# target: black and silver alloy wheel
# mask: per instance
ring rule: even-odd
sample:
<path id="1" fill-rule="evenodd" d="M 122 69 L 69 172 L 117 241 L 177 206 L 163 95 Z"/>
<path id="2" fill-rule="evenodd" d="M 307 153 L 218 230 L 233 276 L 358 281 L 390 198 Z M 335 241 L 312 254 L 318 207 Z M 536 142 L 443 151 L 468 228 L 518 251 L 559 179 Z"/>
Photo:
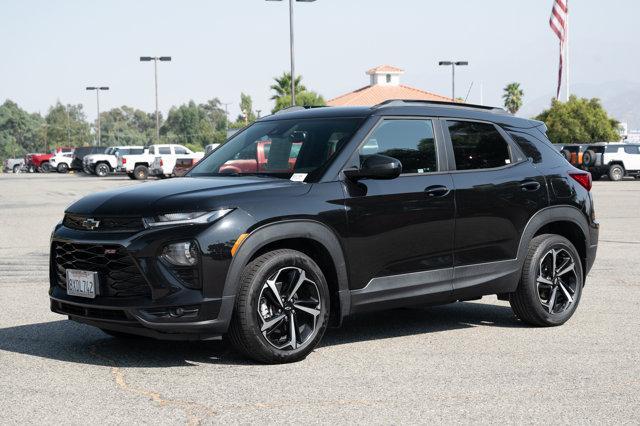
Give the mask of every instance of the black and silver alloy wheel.
<path id="1" fill-rule="evenodd" d="M 299 361 L 304 358 L 314 349 L 321 339 L 328 324 L 330 308 L 330 297 L 328 285 L 323 272 L 313 259 L 301 252 L 289 249 L 277 249 L 258 256 L 246 265 L 240 277 L 240 285 L 236 296 L 234 312 L 228 335 L 231 342 L 238 351 L 260 362 L 269 363 L 282 363 Z"/>
<path id="2" fill-rule="evenodd" d="M 573 296 L 576 292 L 576 287 L 578 282 L 578 278 L 575 269 L 575 263 L 572 258 L 570 253 L 564 248 L 553 248 L 541 257 L 539 267 L 539 273 L 536 280 L 539 299 L 543 307 L 551 314 L 556 314 L 561 313 L 570 308 L 574 301 Z"/>
<path id="3" fill-rule="evenodd" d="M 277 349 L 295 349 L 307 343 L 313 336 L 317 330 L 317 321 L 321 311 L 321 302 L 318 288 L 315 282 L 307 278 L 305 271 L 296 267 L 286 267 L 280 269 L 265 281 L 260 293 L 257 314 L 262 323 L 261 332 L 267 342 Z"/>
<path id="4" fill-rule="evenodd" d="M 550 234 L 542 234 L 532 239 L 525 259 L 519 284 L 515 292 L 509 295 L 510 304 L 516 316 L 522 321 L 532 325 L 541 326 L 555 326 L 563 324 L 572 316 L 578 306 L 582 291 L 583 283 L 583 272 L 582 263 L 579 253 L 570 241 L 560 235 Z"/>

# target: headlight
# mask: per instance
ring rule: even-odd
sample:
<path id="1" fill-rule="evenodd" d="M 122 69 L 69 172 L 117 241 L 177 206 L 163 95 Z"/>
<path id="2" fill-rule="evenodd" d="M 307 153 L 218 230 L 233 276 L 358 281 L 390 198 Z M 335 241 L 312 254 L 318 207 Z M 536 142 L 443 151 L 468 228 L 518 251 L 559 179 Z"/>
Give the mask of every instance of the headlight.
<path id="1" fill-rule="evenodd" d="M 168 262 L 176 266 L 195 266 L 198 262 L 198 249 L 196 243 L 190 241 L 186 242 L 176 243 L 165 246 L 162 253 L 161 257 Z"/>
<path id="2" fill-rule="evenodd" d="M 214 222 L 225 216 L 227 214 L 233 210 L 231 209 L 222 209 L 208 212 L 198 211 L 200 212 L 178 213 L 170 213 L 144 219 L 146 227 L 154 227 L 180 225 L 195 224 L 204 224 Z"/>

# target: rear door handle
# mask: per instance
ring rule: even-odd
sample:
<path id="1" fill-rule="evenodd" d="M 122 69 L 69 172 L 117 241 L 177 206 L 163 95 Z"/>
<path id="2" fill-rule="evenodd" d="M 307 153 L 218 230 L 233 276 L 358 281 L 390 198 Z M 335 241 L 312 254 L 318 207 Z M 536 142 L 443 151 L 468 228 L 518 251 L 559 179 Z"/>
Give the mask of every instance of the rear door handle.
<path id="1" fill-rule="evenodd" d="M 440 185 L 434 185 L 426 188 L 425 189 L 425 194 L 429 197 L 443 197 L 449 194 L 450 190 L 448 187 Z"/>
<path id="2" fill-rule="evenodd" d="M 523 192 L 524 191 L 536 191 L 540 188 L 541 184 L 539 182 L 535 181 L 523 181 L 525 182 L 521 182 L 520 186 Z"/>

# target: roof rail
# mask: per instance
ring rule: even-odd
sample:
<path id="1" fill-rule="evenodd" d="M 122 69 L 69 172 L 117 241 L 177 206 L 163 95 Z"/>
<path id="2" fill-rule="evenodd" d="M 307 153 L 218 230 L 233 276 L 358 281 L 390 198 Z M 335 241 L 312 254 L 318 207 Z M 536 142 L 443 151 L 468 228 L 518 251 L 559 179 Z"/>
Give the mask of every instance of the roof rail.
<path id="1" fill-rule="evenodd" d="M 492 112 L 505 114 L 508 112 L 502 108 L 458 102 L 442 101 L 416 100 L 408 99 L 390 99 L 373 106 L 372 108 L 378 108 L 386 106 L 403 106 L 409 104 L 414 104 L 436 106 L 452 106 L 462 108 L 468 108 L 479 109 Z"/>
<path id="2" fill-rule="evenodd" d="M 293 106 L 290 106 L 277 111 L 271 115 L 277 115 L 282 113 L 298 111 L 310 109 L 315 108 L 321 108 L 325 106 L 312 106 L 308 105 L 304 106 L 297 105 Z"/>

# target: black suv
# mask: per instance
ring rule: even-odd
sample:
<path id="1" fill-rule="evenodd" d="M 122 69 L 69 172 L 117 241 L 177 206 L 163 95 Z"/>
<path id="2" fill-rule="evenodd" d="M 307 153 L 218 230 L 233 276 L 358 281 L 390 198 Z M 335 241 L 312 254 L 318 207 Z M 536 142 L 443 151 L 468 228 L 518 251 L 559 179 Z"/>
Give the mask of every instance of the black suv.
<path id="1" fill-rule="evenodd" d="M 501 110 L 467 105 L 392 100 L 374 107 L 295 109 L 260 119 L 199 162 L 185 177 L 92 194 L 71 205 L 53 233 L 51 243 L 51 310 L 119 337 L 134 334 L 164 339 L 208 339 L 226 334 L 238 350 L 260 362 L 287 362 L 302 359 L 318 344 L 328 325 L 339 325 L 346 316 L 363 311 L 478 299 L 493 294 L 510 302 L 517 317 L 530 325 L 557 326 L 568 320 L 578 306 L 586 276 L 595 259 L 598 238 L 589 173 L 572 167 L 547 140 L 543 123 L 514 117 Z"/>

